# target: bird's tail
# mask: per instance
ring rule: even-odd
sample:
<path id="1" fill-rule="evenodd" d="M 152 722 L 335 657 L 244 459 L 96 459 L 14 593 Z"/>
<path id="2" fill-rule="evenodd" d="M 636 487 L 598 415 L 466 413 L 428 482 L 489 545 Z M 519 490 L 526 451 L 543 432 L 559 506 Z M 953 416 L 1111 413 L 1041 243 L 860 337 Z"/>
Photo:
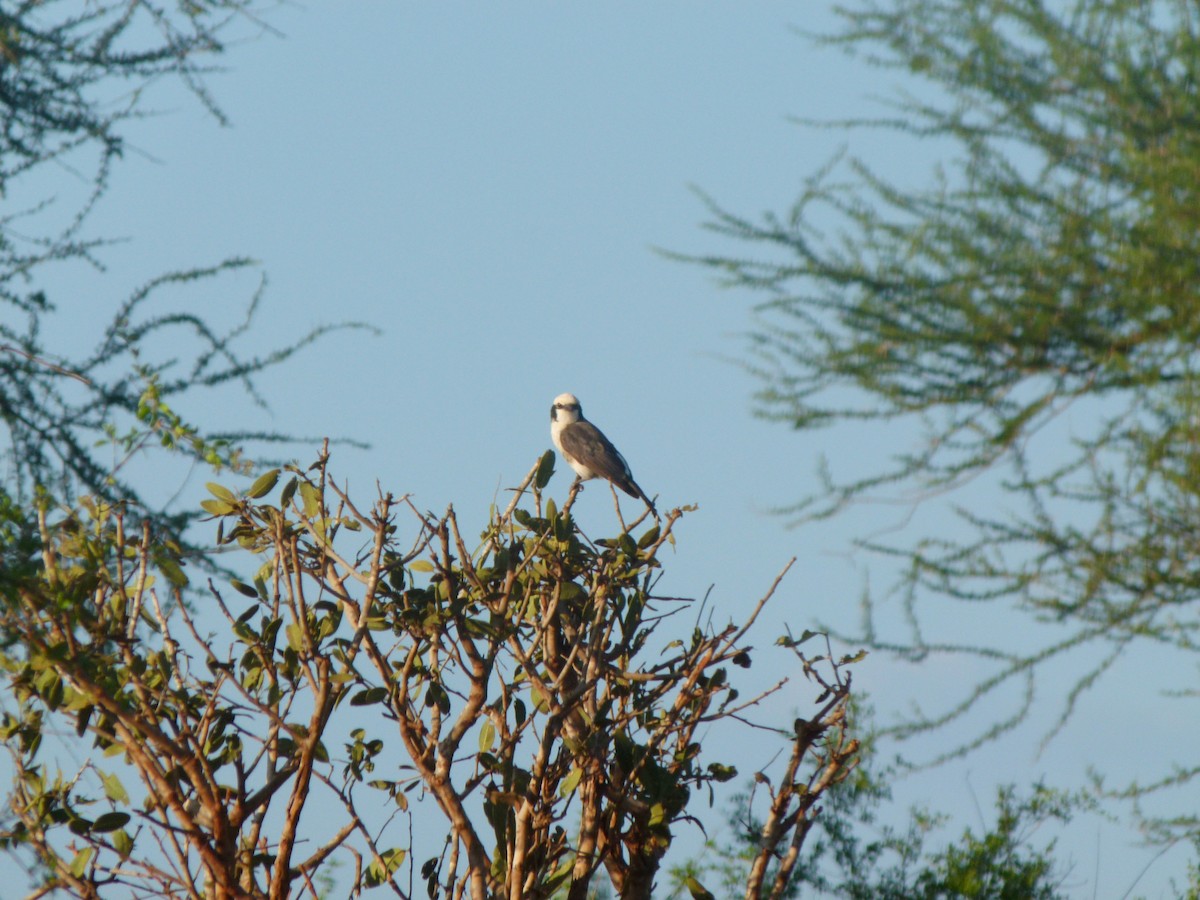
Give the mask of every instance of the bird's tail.
<path id="1" fill-rule="evenodd" d="M 630 478 L 625 482 L 618 485 L 625 492 L 632 497 L 643 500 L 649 508 L 655 517 L 659 517 L 654 503 L 645 493 L 635 481 Z"/>

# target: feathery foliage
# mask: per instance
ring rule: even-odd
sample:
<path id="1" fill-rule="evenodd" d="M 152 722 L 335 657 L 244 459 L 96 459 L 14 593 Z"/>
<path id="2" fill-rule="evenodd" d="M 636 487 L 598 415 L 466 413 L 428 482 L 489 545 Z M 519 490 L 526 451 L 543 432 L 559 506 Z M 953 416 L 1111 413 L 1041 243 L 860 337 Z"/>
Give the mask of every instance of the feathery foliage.
<path id="1" fill-rule="evenodd" d="M 801 429 L 850 422 L 887 426 L 898 438 L 889 462 L 843 480 L 831 471 L 819 491 L 781 511 L 799 522 L 835 515 L 852 503 L 884 496 L 909 502 L 955 492 L 972 480 L 992 486 L 996 499 L 984 508 L 959 505 L 959 527 L 910 543 L 863 543 L 900 560 L 909 611 L 931 596 L 971 603 L 1008 603 L 1034 624 L 1018 649 L 970 639 L 931 645 L 919 633 L 897 640 L 865 630 L 870 643 L 916 660 L 931 652 L 972 654 L 992 661 L 996 672 L 952 705 L 898 726 L 900 735 L 949 726 L 1012 683 L 1026 682 L 1021 706 L 996 712 L 993 726 L 962 739 L 941 758 L 963 753 L 1025 721 L 1033 703 L 1032 679 L 1051 662 L 1078 651 L 1091 660 L 1086 671 L 1060 689 L 1059 728 L 1085 692 L 1095 690 L 1132 645 L 1157 645 L 1173 672 L 1159 684 L 1195 698 L 1194 664 L 1200 647 L 1200 568 L 1194 535 L 1200 531 L 1200 12 L 1191 0 L 868 0 L 843 10 L 845 30 L 828 41 L 929 89 L 900 99 L 884 119 L 835 123 L 836 127 L 890 130 L 896 140 L 929 139 L 952 160 L 923 184 L 883 177 L 859 160 L 838 161 L 812 178 L 787 215 L 753 221 L 711 205 L 713 229 L 755 250 L 756 256 L 715 255 L 700 259 L 735 284 L 767 294 L 752 342 L 761 413 Z M 1200 773 L 1197 760 L 1184 754 L 1177 770 L 1130 789 L 1133 797 L 1174 787 Z M 1200 819 L 1189 813 L 1161 824 L 1160 837 L 1200 834 Z"/>
<path id="2" fill-rule="evenodd" d="M 223 34 L 262 30 L 255 3 L 244 0 L 94 2 L 26 0 L 0 9 L 0 194 L 7 206 L 0 218 L 0 307 L 8 311 L 0 320 L 0 421 L 3 425 L 2 459 L 6 489 L 18 502 L 30 502 L 40 490 L 65 500 L 78 496 L 132 503 L 150 517 L 155 528 L 181 538 L 194 513 L 179 511 L 125 474 L 129 462 L 148 446 L 162 444 L 205 464 L 248 470 L 241 448 L 251 442 L 280 442 L 286 436 L 258 430 L 201 431 L 177 409 L 179 397 L 230 384 L 264 405 L 253 378 L 331 330 L 325 326 L 273 351 L 247 353 L 239 348 L 257 312 L 263 285 L 248 299 L 244 322 L 228 328 L 216 328 L 211 317 L 190 311 L 207 307 L 222 278 L 254 266 L 250 259 L 236 258 L 157 275 L 129 294 L 98 332 L 92 351 L 68 359 L 53 346 L 55 322 L 95 305 L 98 288 L 81 297 L 56 296 L 46 286 L 49 267 L 81 263 L 103 278 L 102 250 L 109 239 L 87 235 L 88 215 L 108 190 L 112 165 L 125 154 L 125 126 L 146 112 L 146 93 L 157 80 L 180 81 L 219 121 L 225 121 L 202 83 L 223 48 Z M 180 308 L 177 294 L 191 289 L 188 307 Z M 71 186 L 85 186 L 76 197 Z"/>

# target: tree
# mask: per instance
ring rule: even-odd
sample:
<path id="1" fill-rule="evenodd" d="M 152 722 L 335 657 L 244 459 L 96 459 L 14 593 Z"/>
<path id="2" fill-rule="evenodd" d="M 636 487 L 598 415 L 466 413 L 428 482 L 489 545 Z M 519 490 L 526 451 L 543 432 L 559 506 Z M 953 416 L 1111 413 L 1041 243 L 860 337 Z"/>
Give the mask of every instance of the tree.
<path id="1" fill-rule="evenodd" d="M 252 576 L 209 587 L 204 603 L 182 604 L 185 559 L 124 505 L 88 499 L 76 509 L 23 508 L 5 498 L 0 660 L 10 696 L 0 728 L 18 774 L 3 846 L 34 854 L 43 892 L 98 898 L 119 887 L 135 896 L 248 897 L 318 896 L 319 875 L 336 861 L 348 865 L 351 897 L 379 884 L 406 898 L 419 874 L 430 897 L 584 898 L 602 870 L 622 898 L 648 898 L 676 828 L 696 818 L 703 795 L 738 772 L 701 748 L 701 735 L 725 723 L 772 738 L 785 756 L 781 773 L 756 776 L 770 794 L 745 895 L 782 897 L 824 792 L 854 770 L 858 747 L 845 721 L 853 657 L 804 656 L 805 635 L 779 643 L 820 691 L 812 716 L 789 725 L 755 726 L 746 717 L 787 680 L 741 698 L 730 674 L 752 664 L 747 635 L 774 585 L 740 625 L 714 626 L 693 604 L 655 594 L 661 548 L 672 543 L 678 508 L 635 538 L 631 529 L 606 542 L 587 539 L 569 515 L 578 484 L 561 509 L 540 495 L 554 468 L 548 451 L 470 548 L 453 509 L 435 517 L 383 492 L 365 509 L 334 483 L 324 455 L 311 467 L 268 471 L 241 493 L 214 483 L 204 507 L 217 522 L 217 544 L 252 556 Z M 398 841 L 393 818 L 410 812 L 410 797 L 431 799 L 446 825 L 444 839 Z M 100 755 L 66 770 L 62 761 L 87 757 L 71 735 L 90 740 Z M 696 623 L 667 637 L 664 626 L 689 612 Z M 778 858 L 773 885 L 765 882 L 767 863 Z"/>
<path id="2" fill-rule="evenodd" d="M 712 204 L 713 229 L 765 252 L 757 258 L 720 254 L 700 259 L 732 283 L 767 294 L 753 341 L 761 413 L 805 430 L 844 423 L 889 424 L 895 434 L 920 434 L 877 470 L 842 480 L 830 473 L 821 491 L 783 510 L 797 521 L 826 518 L 861 500 L 953 495 L 972 480 L 987 479 L 999 499 L 986 509 L 958 508 L 959 528 L 909 543 L 862 542 L 902 561 L 904 600 L 912 610 L 929 597 L 1013 606 L 1033 625 L 1017 649 L 972 640 L 928 644 L 916 628 L 908 638 L 879 635 L 868 620 L 864 639 L 915 661 L 930 653 L 974 654 L 995 664 L 995 672 L 951 705 L 898 727 L 900 737 L 951 725 L 1013 681 L 1032 680 L 1047 664 L 1079 649 L 1093 655 L 1086 671 L 1060 689 L 1059 727 L 1133 645 L 1151 644 L 1182 664 L 1194 660 L 1198 646 L 1196 533 L 1200 524 L 1200 371 L 1200 131 L 1197 127 L 1200 14 L 1189 0 L 865 0 L 844 12 L 845 29 L 829 41 L 932 87 L 926 98 L 901 99 L 886 120 L 842 125 L 890 128 L 896 138 L 931 138 L 952 151 L 952 163 L 923 188 L 900 185 L 852 159 L 848 179 L 839 179 L 837 163 L 812 178 L 787 215 L 751 221 Z M 941 759 L 965 752 L 1026 720 L 1033 699 L 1029 689 L 1019 708 L 994 712 L 994 724 L 950 747 Z M 1120 793 L 1141 799 L 1194 779 L 1200 767 L 1193 753 L 1172 773 L 1156 772 Z M 1200 835 L 1200 821 L 1192 808 L 1149 823 L 1163 839 Z"/>
<path id="3" fill-rule="evenodd" d="M 280 897 L 329 893 L 339 864 L 347 866 L 350 893 L 386 884 L 398 895 L 411 896 L 418 871 L 430 896 L 584 897 L 602 870 L 622 897 L 648 897 L 676 829 L 696 816 L 696 798 L 737 773 L 700 747 L 700 733 L 726 722 L 774 736 L 785 751 L 779 774 L 758 774 L 771 798 L 746 892 L 778 896 L 794 869 L 823 792 L 851 772 L 857 758 L 845 713 L 854 658 L 806 657 L 800 648 L 812 635 L 780 641 L 821 695 L 810 717 L 784 726 L 754 726 L 745 717 L 785 681 L 743 700 L 732 686 L 731 668 L 751 666 L 747 632 L 771 591 L 741 626 L 714 627 L 701 616 L 672 641 L 664 628 L 694 607 L 653 593 L 661 548 L 674 540 L 675 510 L 661 527 L 592 543 L 563 510 L 539 496 L 553 469 L 549 455 L 532 471 L 506 511 L 492 517 L 480 548 L 468 552 L 453 509 L 435 517 L 384 494 L 364 513 L 328 476 L 326 454 L 308 471 L 291 466 L 262 473 L 243 493 L 213 483 L 203 509 L 217 521 L 217 549 L 194 528 L 197 512 L 155 499 L 152 479 L 126 465 L 157 445 L 218 472 L 252 473 L 245 444 L 283 437 L 245 431 L 214 434 L 186 420 L 179 402 L 203 389 L 232 383 L 261 403 L 253 378 L 327 330 L 260 357 L 237 352 L 262 292 L 251 298 L 246 323 L 221 331 L 205 317 L 154 305 L 164 293 L 251 266 L 243 257 L 152 277 L 119 306 L 92 353 L 75 360 L 56 354 L 44 335 L 57 307 L 42 278 L 46 267 L 76 261 L 101 269 L 105 239 L 89 236 L 86 225 L 125 149 L 125 125 L 146 111 L 145 98 L 155 81 L 180 81 L 221 121 L 203 81 L 230 28 L 257 22 L 248 0 L 64 2 L 29 0 L 0 10 L 0 195 L 17 200 L 0 219 L 0 299 L 17 315 L 0 324 L 0 410 L 7 436 L 0 500 L 0 730 L 15 778 L 0 825 L 0 848 L 27 865 L 37 896 Z M 407 841 L 396 837 L 412 796 L 434 800 L 448 831 L 418 870 L 411 816 Z M 254 560 L 245 582 L 229 576 L 233 549 Z M 44 170 L 84 173 L 77 193 Z"/>
<path id="4" fill-rule="evenodd" d="M 151 478 L 126 467 L 135 455 L 156 463 L 178 455 L 219 472 L 252 473 L 244 445 L 282 436 L 249 432 L 212 433 L 187 421 L 178 402 L 204 389 L 232 383 L 260 402 L 253 375 L 284 360 L 326 329 L 262 357 L 237 353 L 262 291 L 251 300 L 246 323 L 223 332 L 202 316 L 154 306 L 161 294 L 250 266 L 241 258 L 152 277 L 118 308 L 90 356 L 66 360 L 45 346 L 45 328 L 57 308 L 40 279 L 47 266 L 75 261 L 101 268 L 104 239 L 88 236 L 85 225 L 125 148 L 124 126 L 144 112 L 147 90 L 161 79 L 180 81 L 220 120 L 202 81 L 229 28 L 257 21 L 248 0 L 178 4 L 141 0 L 80 4 L 31 0 L 0 10 L 0 195 L 18 200 L 0 220 L 0 299 L 18 315 L 0 324 L 0 408 L 7 439 L 0 496 L 0 732 L 15 776 L 0 823 L 0 848 L 27 867 L 36 896 L 271 897 L 327 895 L 343 876 L 352 895 L 382 884 L 407 897 L 419 877 L 430 896 L 584 897 L 602 870 L 623 897 L 647 897 L 676 829 L 695 818 L 698 798 L 737 772 L 701 749 L 699 736 L 723 722 L 773 735 L 785 752 L 780 775 L 760 774 L 773 796 L 747 887 L 757 897 L 769 858 L 782 857 L 773 884 L 787 882 L 824 790 L 853 770 L 857 748 L 845 718 L 853 658 L 804 657 L 799 640 L 784 636 L 781 650 L 821 692 L 811 718 L 782 726 L 754 726 L 746 716 L 785 681 L 740 699 L 730 672 L 752 662 L 746 634 L 770 592 L 742 626 L 715 627 L 700 615 L 672 641 L 663 632 L 695 606 L 653 593 L 661 548 L 674 540 L 675 510 L 662 526 L 593 543 L 554 502 L 540 501 L 553 458 L 542 459 L 470 552 L 452 510 L 435 517 L 384 493 L 364 513 L 328 476 L 326 453 L 307 471 L 291 466 L 264 472 L 240 493 L 214 483 L 203 510 L 216 521 L 216 549 L 194 526 L 198 512 L 156 500 Z M 447 823 L 444 841 L 414 837 L 409 797 L 431 799 Z M 80 195 L 38 173 L 52 166 L 84 175 Z M 236 550 L 252 574 L 230 578 Z M 415 849 L 433 851 L 419 867 Z"/>
<path id="5" fill-rule="evenodd" d="M 933 836 L 948 824 L 948 819 L 924 809 L 913 810 L 903 830 L 880 821 L 879 813 L 892 801 L 890 786 L 898 774 L 895 766 L 881 767 L 870 736 L 862 743 L 864 763 L 822 797 L 823 810 L 805 847 L 805 858 L 793 877 L 785 897 L 836 897 L 848 900 L 934 900 L 938 898 L 972 898 L 990 900 L 1063 897 L 1067 868 L 1054 859 L 1055 840 L 1035 841 L 1036 832 L 1043 824 L 1068 822 L 1076 812 L 1092 807 L 1090 797 L 1067 794 L 1036 784 L 1024 798 L 1010 786 L 998 789 L 993 824 L 978 835 L 966 828 L 957 842 L 933 850 Z M 761 825 L 755 817 L 755 792 L 735 796 L 730 803 L 729 828 L 707 840 L 704 856 L 672 869 L 673 899 L 687 896 L 685 883 L 689 877 L 723 888 L 725 896 L 732 896 L 744 879 Z M 864 714 L 856 708 L 854 716 L 862 729 Z"/>
<path id="6" fill-rule="evenodd" d="M 111 168 L 125 151 L 124 127 L 145 112 L 145 99 L 153 83 L 167 78 L 182 83 L 219 121 L 225 121 L 203 85 L 214 58 L 223 51 L 222 36 L 237 26 L 261 29 L 251 0 L 215 0 L 178 4 L 148 0 L 88 2 L 25 0 L 0 9 L 0 101 L 4 109 L 0 136 L 0 191 L 8 210 L 0 218 L 0 302 L 15 314 L 0 321 L 0 415 L 6 440 L 1 457 L 11 477 L 7 487 L 18 501 L 29 501 L 39 487 L 65 498 L 80 494 L 135 503 L 149 515 L 156 531 L 168 531 L 180 541 L 195 512 L 172 510 L 150 490 L 127 479 L 126 464 L 147 446 L 161 444 L 180 449 L 197 461 L 249 471 L 241 450 L 250 442 L 279 442 L 283 435 L 246 430 L 204 435 L 172 406 L 181 395 L 232 384 L 262 404 L 253 376 L 284 360 L 331 329 L 324 327 L 266 354 L 244 355 L 236 343 L 250 328 L 262 294 L 261 286 L 248 303 L 244 323 L 224 331 L 199 314 L 154 307 L 172 289 L 195 287 L 254 265 L 243 257 L 152 276 L 117 309 L 88 356 L 64 360 L 43 344 L 58 306 L 41 282 L 46 267 L 72 262 L 89 265 L 102 275 L 101 252 L 108 240 L 87 235 L 87 217 L 108 190 Z M 73 183 L 84 185 L 81 196 L 72 197 Z M 60 171 L 81 176 L 64 180 Z"/>

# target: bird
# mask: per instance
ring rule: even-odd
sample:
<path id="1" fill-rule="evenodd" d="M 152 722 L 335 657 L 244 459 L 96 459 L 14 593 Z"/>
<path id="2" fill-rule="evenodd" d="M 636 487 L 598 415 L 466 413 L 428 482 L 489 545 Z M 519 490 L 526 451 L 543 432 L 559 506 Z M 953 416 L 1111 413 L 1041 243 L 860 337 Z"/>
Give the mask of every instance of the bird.
<path id="1" fill-rule="evenodd" d="M 643 500 L 654 515 L 658 515 L 654 504 L 635 481 L 626 460 L 600 430 L 584 418 L 579 401 L 573 394 L 563 393 L 556 397 L 551 408 L 551 437 L 560 454 L 576 473 L 580 482 L 599 477 L 605 479 L 632 497 Z"/>

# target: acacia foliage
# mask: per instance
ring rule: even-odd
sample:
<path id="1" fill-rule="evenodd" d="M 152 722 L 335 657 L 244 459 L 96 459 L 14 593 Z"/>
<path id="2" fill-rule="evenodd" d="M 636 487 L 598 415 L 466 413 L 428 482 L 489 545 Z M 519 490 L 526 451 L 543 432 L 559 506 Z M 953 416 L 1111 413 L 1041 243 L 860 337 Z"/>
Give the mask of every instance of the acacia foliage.
<path id="1" fill-rule="evenodd" d="M 386 493 L 363 508 L 329 477 L 325 455 L 308 469 L 271 470 L 240 493 L 214 483 L 204 509 L 217 521 L 217 547 L 253 557 L 246 580 L 215 584 L 191 605 L 179 601 L 192 564 L 121 505 L 92 501 L 68 512 L 44 506 L 33 513 L 6 502 L 2 632 L 6 697 L 0 731 L 18 773 L 1 842 L 11 853 L 33 856 L 43 890 L 102 897 L 119 887 L 135 896 L 316 897 L 335 875 L 346 896 L 380 885 L 404 897 L 586 897 L 602 869 L 621 897 L 649 897 L 663 857 L 681 825 L 699 815 L 713 785 L 734 778 L 738 769 L 700 743 L 721 722 L 775 744 L 757 763 L 782 750 L 782 772 L 758 775 L 772 797 L 747 897 L 781 896 L 825 789 L 853 771 L 858 747 L 846 721 L 851 659 L 806 658 L 790 636 L 776 649 L 821 689 L 809 719 L 755 726 L 748 717 L 785 679 L 752 696 L 739 696 L 733 674 L 753 661 L 747 633 L 774 586 L 740 625 L 707 625 L 692 604 L 655 594 L 661 550 L 672 544 L 681 509 L 635 534 L 640 524 L 608 541 L 590 541 L 570 517 L 571 495 L 561 510 L 540 494 L 554 467 L 547 452 L 503 511 L 494 511 L 480 541 L 467 545 L 454 510 L 433 517 Z"/>
<path id="2" fill-rule="evenodd" d="M 900 561 L 902 595 L 916 623 L 927 600 L 1010 605 L 1031 623 L 1017 647 L 984 638 L 880 634 L 868 619 L 865 638 L 915 661 L 932 652 L 975 655 L 995 668 L 949 703 L 899 725 L 900 736 L 958 724 L 988 701 L 987 725 L 959 738 L 940 758 L 962 753 L 1028 719 L 1036 673 L 1057 662 L 1078 666 L 1075 677 L 1040 682 L 1058 692 L 1057 728 L 1134 646 L 1145 646 L 1190 672 L 1198 649 L 1200 587 L 1193 536 L 1200 528 L 1200 356 L 1200 10 L 1189 0 L 864 0 L 844 10 L 844 30 L 828 40 L 902 78 L 908 90 L 880 120 L 833 123 L 851 129 L 888 129 L 895 142 L 932 139 L 924 148 L 949 160 L 930 176 L 884 177 L 857 159 L 816 174 L 787 214 L 752 221 L 714 207 L 713 228 L 755 249 L 754 255 L 717 255 L 704 259 L 732 282 L 768 294 L 754 339 L 763 413 L 804 429 L 846 423 L 889 428 L 893 452 L 866 472 L 829 471 L 821 490 L 784 510 L 799 521 L 835 515 L 853 502 L 881 498 L 911 504 L 931 496 L 957 498 L 955 526 L 911 541 L 863 541 Z M 1200 771 L 1185 752 L 1176 771 L 1144 773 L 1127 795 L 1167 792 Z M 1200 820 L 1185 810 L 1159 836 L 1196 835 Z M 958 492 L 968 484 L 993 490 L 985 502 Z"/>
<path id="3" fill-rule="evenodd" d="M 253 23 L 260 5 L 252 0 L 205 0 L 183 3 L 166 0 L 95 0 L 83 6 L 68 0 L 17 0 L 0 11 L 0 91 L 5 109 L 0 136 L 0 193 L 6 193 L 11 181 L 48 162 L 64 160 L 81 147 L 93 147 L 105 173 L 106 164 L 123 153 L 126 143 L 120 127 L 144 112 L 141 105 L 143 91 L 156 80 L 165 77 L 180 81 L 220 119 L 225 120 L 204 87 L 204 77 L 214 71 L 216 58 L 224 51 L 225 34 L 232 25 Z"/>
<path id="4" fill-rule="evenodd" d="M 241 447 L 287 440 L 285 436 L 252 428 L 201 433 L 175 408 L 183 395 L 230 387 L 265 407 L 255 377 L 331 330 L 325 326 L 271 349 L 247 348 L 246 336 L 259 308 L 262 286 L 246 302 L 244 320 L 228 326 L 194 309 L 213 309 L 211 291 L 255 266 L 251 259 L 239 256 L 146 277 L 105 320 L 96 320 L 94 342 L 88 350 L 67 356 L 61 352 L 63 322 L 87 321 L 106 292 L 104 249 L 126 235 L 94 235 L 88 217 L 109 190 L 112 167 L 126 155 L 128 128 L 152 110 L 154 87 L 181 85 L 221 122 L 226 121 L 204 86 L 229 40 L 242 40 L 264 29 L 255 0 L 91 0 L 22 0 L 0 7 L 0 198 L 0 364 L 0 462 L 5 468 L 6 487 L 19 503 L 28 503 L 43 489 L 68 502 L 79 496 L 134 503 L 149 515 L 156 530 L 183 541 L 192 513 L 171 508 L 129 465 L 147 447 L 166 445 L 199 463 L 249 471 Z M 79 272 L 77 294 L 66 292 L 58 279 L 65 270 Z"/>

